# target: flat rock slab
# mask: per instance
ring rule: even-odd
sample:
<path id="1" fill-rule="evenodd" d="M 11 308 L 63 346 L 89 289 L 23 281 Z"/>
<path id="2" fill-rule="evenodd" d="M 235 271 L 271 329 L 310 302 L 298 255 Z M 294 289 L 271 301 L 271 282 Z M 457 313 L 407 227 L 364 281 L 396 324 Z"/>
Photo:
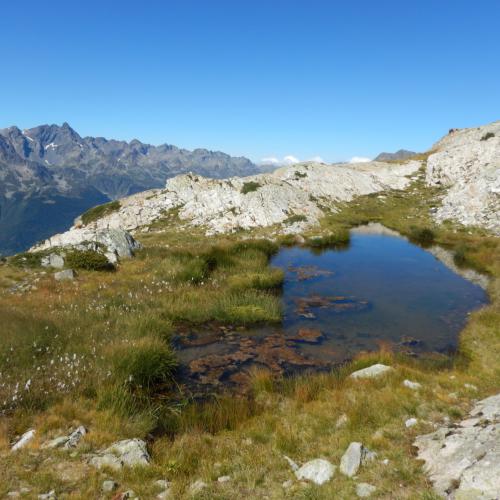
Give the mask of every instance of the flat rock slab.
<path id="1" fill-rule="evenodd" d="M 389 366 L 381 364 L 375 364 L 365 368 L 351 373 L 350 378 L 357 379 L 361 379 L 374 378 L 390 372 L 394 369 Z"/>
<path id="2" fill-rule="evenodd" d="M 130 439 L 121 441 L 115 443 L 108 448 L 104 450 L 98 455 L 91 457 L 90 464 L 99 469 L 106 467 L 117 470 L 125 466 L 131 467 L 140 466 L 145 466 L 149 465 L 151 459 L 146 447 L 146 443 L 139 439 Z"/>
<path id="3" fill-rule="evenodd" d="M 322 459 L 314 459 L 304 464 L 297 470 L 295 472 L 297 479 L 310 481 L 318 485 L 320 485 L 328 481 L 333 477 L 336 468 L 328 460 Z"/>
<path id="4" fill-rule="evenodd" d="M 440 428 L 435 432 L 417 437 L 414 444 L 418 449 L 418 458 L 425 461 L 424 468 L 434 485 L 436 492 L 443 496 L 452 499 L 494 500 L 500 498 L 500 394 L 480 401 L 471 412 L 472 418 L 466 419 L 459 424 Z"/>
<path id="5" fill-rule="evenodd" d="M 340 471 L 349 477 L 353 477 L 359 470 L 360 466 L 372 460 L 376 457 L 376 453 L 369 450 L 359 442 L 351 442 L 341 459 L 340 466 Z"/>

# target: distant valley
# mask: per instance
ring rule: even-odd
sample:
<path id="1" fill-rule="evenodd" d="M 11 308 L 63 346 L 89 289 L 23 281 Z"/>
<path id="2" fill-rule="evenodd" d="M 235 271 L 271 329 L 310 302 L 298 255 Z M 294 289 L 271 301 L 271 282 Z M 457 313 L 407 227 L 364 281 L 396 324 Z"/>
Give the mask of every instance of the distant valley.
<path id="1" fill-rule="evenodd" d="M 130 142 L 106 139 L 101 137 L 82 137 L 66 123 L 62 125 L 44 125 L 24 130 L 14 126 L 0 130 L 0 254 L 8 255 L 25 249 L 40 240 L 66 229 L 71 225 L 74 218 L 92 206 L 152 188 L 164 187 L 166 179 L 183 173 L 190 172 L 213 178 L 224 178 L 232 176 L 245 176 L 259 173 L 263 170 L 245 157 L 233 157 L 221 152 L 203 149 L 187 150 L 166 144 L 154 146 L 135 140 Z"/>

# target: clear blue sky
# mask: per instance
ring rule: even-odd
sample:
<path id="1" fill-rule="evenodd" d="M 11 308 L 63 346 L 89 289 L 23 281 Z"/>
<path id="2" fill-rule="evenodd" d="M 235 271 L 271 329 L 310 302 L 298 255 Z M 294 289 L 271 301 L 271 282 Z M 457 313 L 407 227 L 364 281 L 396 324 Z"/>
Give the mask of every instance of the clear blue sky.
<path id="1" fill-rule="evenodd" d="M 500 119 L 500 0 L 337 1 L 260 0 L 104 1 L 25 1 L 2 3 L 0 14 L 1 69 L 0 76 L 0 127 L 15 125 L 25 128 L 40 124 L 69 122 L 81 135 L 97 135 L 128 140 L 134 138 L 154 144 L 166 142 L 188 148 L 205 147 L 252 158 L 293 155 L 303 160 L 318 155 L 330 161 L 359 156 L 372 157 L 382 150 L 410 149 L 423 151 L 452 127 L 472 126 Z"/>

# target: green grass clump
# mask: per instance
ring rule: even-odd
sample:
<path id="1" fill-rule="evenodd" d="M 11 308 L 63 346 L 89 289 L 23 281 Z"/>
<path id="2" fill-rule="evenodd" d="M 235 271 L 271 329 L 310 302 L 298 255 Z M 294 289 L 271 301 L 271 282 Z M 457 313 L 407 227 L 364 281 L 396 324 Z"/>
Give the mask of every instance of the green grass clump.
<path id="1" fill-rule="evenodd" d="M 110 271 L 115 269 L 113 264 L 109 262 L 106 256 L 100 253 L 90 250 L 72 250 L 65 255 L 65 265 L 70 268 L 94 271 Z"/>
<path id="2" fill-rule="evenodd" d="M 307 221 L 307 217 L 305 215 L 299 214 L 295 214 L 291 216 L 284 220 L 284 224 L 291 224 L 289 225 L 296 223 L 303 222 Z"/>
<path id="3" fill-rule="evenodd" d="M 246 289 L 251 288 L 259 290 L 264 290 L 277 289 L 282 286 L 284 278 L 284 272 L 280 269 L 273 269 L 267 272 L 258 272 L 239 274 L 228 277 L 228 285 L 233 289 Z"/>
<path id="4" fill-rule="evenodd" d="M 491 132 L 490 132 L 486 133 L 486 134 L 482 136 L 481 141 L 485 141 L 491 138 L 495 137 L 495 134 Z"/>
<path id="5" fill-rule="evenodd" d="M 306 243 L 308 247 L 315 249 L 332 248 L 340 248 L 344 247 L 348 245 L 350 240 L 350 235 L 348 230 L 344 229 L 339 229 L 339 230 L 319 236 L 313 236 L 307 239 Z"/>
<path id="6" fill-rule="evenodd" d="M 120 344 L 114 347 L 109 355 L 112 367 L 112 375 L 118 384 L 124 384 L 132 389 L 142 389 L 150 392 L 159 386 L 169 383 L 173 379 L 173 375 L 177 366 L 176 358 L 174 352 L 168 344 L 159 338 L 150 335 L 142 338 L 134 342 Z"/>
<path id="7" fill-rule="evenodd" d="M 241 193 L 244 194 L 257 191 L 261 186 L 262 185 L 257 182 L 251 181 L 244 183 L 241 189 Z"/>
<path id="8" fill-rule="evenodd" d="M 116 200 L 111 202 L 96 206 L 88 210 L 81 215 L 82 224 L 86 225 L 120 209 L 121 205 L 119 201 Z"/>
<path id="9" fill-rule="evenodd" d="M 416 243 L 424 247 L 429 246 L 433 244 L 435 240 L 435 234 L 433 230 L 426 227 L 422 228 L 418 227 L 411 227 L 410 230 L 409 239 L 414 243 Z"/>

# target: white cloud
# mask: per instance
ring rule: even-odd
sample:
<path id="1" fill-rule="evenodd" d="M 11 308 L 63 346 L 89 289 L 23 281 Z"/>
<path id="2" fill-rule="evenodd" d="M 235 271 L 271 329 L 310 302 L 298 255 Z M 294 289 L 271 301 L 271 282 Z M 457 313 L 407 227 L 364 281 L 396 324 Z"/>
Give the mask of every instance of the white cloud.
<path id="1" fill-rule="evenodd" d="M 300 159 L 292 155 L 287 155 L 282 158 L 274 157 L 274 156 L 262 158 L 260 163 L 264 165 L 288 166 L 302 162 Z M 322 163 L 326 163 L 322 157 L 318 156 L 314 156 L 305 161 Z"/>
<path id="2" fill-rule="evenodd" d="M 324 159 L 322 157 L 318 156 L 311 157 L 308 161 L 320 163 L 326 163 Z"/>
<path id="3" fill-rule="evenodd" d="M 300 161 L 300 160 L 292 155 L 288 155 L 283 158 L 283 163 L 287 165 L 290 165 L 301 162 Z"/>
<path id="4" fill-rule="evenodd" d="M 272 164 L 277 165 L 281 164 L 281 162 L 278 158 L 274 157 L 269 157 L 265 158 L 262 158 L 261 161 L 262 164 Z"/>
<path id="5" fill-rule="evenodd" d="M 349 163 L 363 163 L 373 161 L 369 158 L 365 157 L 353 156 L 349 161 Z"/>

